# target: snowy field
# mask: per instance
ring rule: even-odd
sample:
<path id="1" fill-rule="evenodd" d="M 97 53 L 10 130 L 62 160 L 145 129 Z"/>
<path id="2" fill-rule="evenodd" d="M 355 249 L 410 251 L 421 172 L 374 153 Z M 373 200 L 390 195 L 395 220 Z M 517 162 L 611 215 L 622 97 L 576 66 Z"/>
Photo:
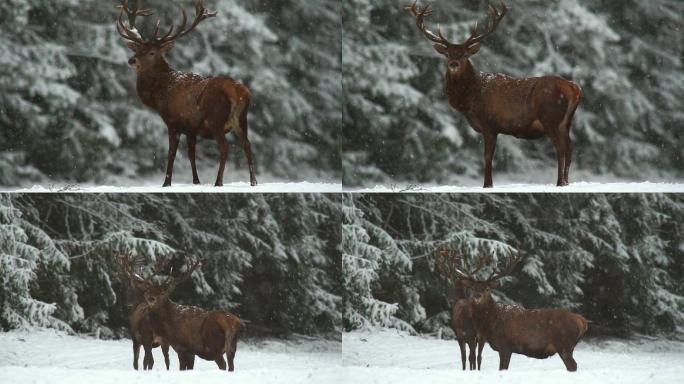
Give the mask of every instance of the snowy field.
<path id="1" fill-rule="evenodd" d="M 441 340 L 434 338 L 411 336 L 393 331 L 357 331 L 343 334 L 343 362 L 349 383 L 447 383 L 451 384 L 460 382 L 475 383 L 594 383 L 681 383 L 684 376 L 684 343 L 667 341 L 643 340 L 633 342 L 617 341 L 587 342 L 581 341 L 575 351 L 574 356 L 578 364 L 578 373 L 567 372 L 560 358 L 556 355 L 544 360 L 513 354 L 508 371 L 498 372 L 498 354 L 487 345 L 484 350 L 481 371 L 462 371 L 459 347 L 455 340 Z"/>
<path id="2" fill-rule="evenodd" d="M 106 341 L 66 335 L 50 331 L 39 331 L 31 333 L 19 332 L 0 333 L 0 383 L 22 384 L 27 383 L 86 383 L 90 384 L 125 383 L 278 383 L 339 383 L 341 366 L 341 346 L 339 342 L 315 340 L 240 342 L 235 359 L 235 372 L 218 371 L 216 364 L 197 358 L 194 371 L 179 372 L 176 354 L 170 349 L 171 370 L 166 372 L 161 349 L 154 349 L 155 366 L 151 372 L 135 371 L 132 367 L 132 345 L 130 340 Z M 139 362 L 142 368 L 142 348 Z"/>
<path id="3" fill-rule="evenodd" d="M 372 188 L 344 189 L 348 192 L 387 193 L 393 192 L 438 193 L 684 193 L 684 183 L 627 182 L 611 183 L 589 182 L 575 182 L 566 187 L 558 187 L 554 184 L 496 184 L 490 189 L 484 189 L 481 184 L 458 186 L 445 186 L 410 184 L 398 185 L 378 185 Z"/>
<path id="4" fill-rule="evenodd" d="M 20 189 L 0 188 L 1 192 L 41 193 L 52 192 L 91 193 L 333 193 L 342 191 L 342 185 L 338 183 L 319 183 L 303 182 L 291 183 L 283 182 L 261 183 L 253 188 L 248 182 L 234 182 L 217 188 L 212 184 L 194 185 L 190 184 L 174 183 L 172 187 L 162 188 L 161 184 L 120 186 L 101 186 L 72 184 L 36 185 L 32 187 Z"/>

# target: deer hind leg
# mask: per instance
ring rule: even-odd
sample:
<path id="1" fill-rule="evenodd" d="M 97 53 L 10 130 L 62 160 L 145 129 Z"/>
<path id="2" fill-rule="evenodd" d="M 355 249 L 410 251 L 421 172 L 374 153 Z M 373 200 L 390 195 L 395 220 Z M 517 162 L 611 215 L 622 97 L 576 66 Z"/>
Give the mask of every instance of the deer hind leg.
<path id="1" fill-rule="evenodd" d="M 466 356 L 465 341 L 458 339 L 458 343 L 460 348 L 461 357 L 462 365 L 462 369 L 465 370 L 466 370 Z"/>
<path id="2" fill-rule="evenodd" d="M 559 354 L 568 371 L 573 372 L 577 371 L 577 364 L 572 355 L 573 351 L 566 351 L 559 353 Z"/>
<path id="3" fill-rule="evenodd" d="M 471 370 L 475 370 L 476 368 L 476 352 L 477 342 L 474 340 L 468 343 L 469 349 L 469 354 L 468 358 L 469 362 L 469 369 Z"/>
<path id="4" fill-rule="evenodd" d="M 162 351 L 164 358 L 166 368 L 168 371 L 170 367 L 169 350 L 169 345 L 165 343 L 164 342 L 161 346 Z"/>
<path id="5" fill-rule="evenodd" d="M 236 352 L 237 347 L 237 343 L 238 337 L 237 335 L 238 334 L 234 335 L 230 341 L 230 345 L 229 346 L 229 341 L 227 338 L 226 343 L 226 351 L 228 363 L 228 368 L 229 372 L 233 372 L 234 370 L 234 360 Z"/>
<path id="6" fill-rule="evenodd" d="M 564 186 L 565 184 L 564 172 L 565 168 L 565 161 L 566 147 L 564 138 L 554 132 L 549 135 L 552 142 L 556 151 L 557 157 L 558 165 L 557 186 Z"/>
<path id="7" fill-rule="evenodd" d="M 247 110 L 244 110 L 240 120 L 239 126 L 234 131 L 244 151 L 247 161 L 249 169 L 250 177 L 250 182 L 251 186 L 256 186 L 257 182 L 254 161 L 250 142 L 248 138 L 248 129 Z"/>
<path id="8" fill-rule="evenodd" d="M 223 357 L 223 355 L 218 355 L 215 360 L 215 361 L 218 366 L 220 370 L 226 370 L 226 363 Z"/>
<path id="9" fill-rule="evenodd" d="M 220 160 L 219 169 L 216 181 L 215 186 L 219 187 L 223 186 L 223 177 L 225 169 L 225 165 L 228 157 L 228 142 L 223 133 L 221 133 L 216 135 L 216 139 L 219 146 L 220 154 Z"/>
<path id="10" fill-rule="evenodd" d="M 141 344 L 136 340 L 135 341 L 135 336 L 133 339 L 133 351 L 134 355 L 133 360 L 133 366 L 135 370 L 139 370 L 138 364 L 140 349 Z"/>

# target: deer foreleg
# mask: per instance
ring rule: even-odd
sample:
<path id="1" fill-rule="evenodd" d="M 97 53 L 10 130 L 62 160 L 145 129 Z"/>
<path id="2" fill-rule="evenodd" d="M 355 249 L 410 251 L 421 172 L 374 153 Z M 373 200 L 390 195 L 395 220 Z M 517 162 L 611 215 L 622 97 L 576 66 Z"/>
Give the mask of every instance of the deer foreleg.
<path id="1" fill-rule="evenodd" d="M 485 344 L 483 339 L 478 339 L 477 344 L 477 369 L 480 370 L 481 368 L 482 356 L 482 352 Z"/>
<path id="2" fill-rule="evenodd" d="M 196 166 L 196 141 L 197 137 L 194 135 L 187 135 L 188 152 L 188 156 L 190 160 L 192 170 L 193 182 L 196 185 L 200 183 Z"/>
<path id="3" fill-rule="evenodd" d="M 167 344 L 162 344 L 161 347 L 165 362 L 166 368 L 168 371 L 170 367 L 169 350 L 169 345 Z"/>
<path id="4" fill-rule="evenodd" d="M 497 136 L 496 134 L 489 134 L 487 133 L 483 135 L 484 137 L 484 151 L 485 173 L 484 188 L 489 188 L 493 187 L 492 172 L 492 163 L 495 150 L 496 146 Z"/>
<path id="5" fill-rule="evenodd" d="M 134 337 L 133 340 L 133 354 L 134 352 L 133 365 L 134 369 L 137 370 L 139 369 L 138 364 L 140 349 L 140 344 Z"/>
<path id="6" fill-rule="evenodd" d="M 172 177 L 173 171 L 173 167 L 180 137 L 180 135 L 173 132 L 169 132 L 169 148 L 167 158 L 167 165 L 165 181 L 162 187 L 167 187 L 171 186 Z"/>
<path id="7" fill-rule="evenodd" d="M 468 343 L 469 349 L 469 354 L 468 358 L 469 362 L 469 369 L 471 370 L 475 370 L 476 368 L 476 351 L 477 343 L 476 341 L 472 341 Z"/>
<path id="8" fill-rule="evenodd" d="M 461 357 L 462 365 L 462 369 L 465 370 L 466 370 L 466 358 L 465 341 L 458 339 L 458 343 L 460 348 Z"/>
<path id="9" fill-rule="evenodd" d="M 500 363 L 499 370 L 506 370 L 508 369 L 512 353 L 510 352 L 504 351 L 500 351 L 499 354 L 500 359 Z"/>
<path id="10" fill-rule="evenodd" d="M 153 368 L 154 362 L 154 358 L 153 358 L 151 345 L 143 345 L 144 351 L 145 352 L 143 361 L 143 365 L 145 370 L 150 370 Z"/>

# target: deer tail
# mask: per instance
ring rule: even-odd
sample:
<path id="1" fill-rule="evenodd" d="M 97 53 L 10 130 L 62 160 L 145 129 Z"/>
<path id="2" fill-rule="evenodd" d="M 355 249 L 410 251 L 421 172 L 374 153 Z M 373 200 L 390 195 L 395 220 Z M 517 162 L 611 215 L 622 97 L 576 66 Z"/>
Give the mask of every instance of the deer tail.
<path id="1" fill-rule="evenodd" d="M 250 94 L 248 89 L 240 84 L 230 83 L 226 83 L 224 89 L 231 104 L 231 109 L 230 114 L 224 126 L 224 134 L 233 129 L 240 129 L 241 127 L 240 122 L 243 115 L 244 115 L 250 104 Z"/>
<path id="2" fill-rule="evenodd" d="M 582 95 L 582 91 L 580 87 L 576 84 L 572 82 L 566 82 L 564 87 L 562 88 L 564 92 L 563 92 L 568 100 L 568 104 L 566 112 L 563 121 L 564 127 L 565 125 L 569 131 L 570 128 L 570 122 L 572 121 L 575 112 L 581 100 Z"/>
<path id="3" fill-rule="evenodd" d="M 588 329 L 588 322 L 583 316 L 577 315 L 575 318 L 576 325 L 577 323 L 579 334 L 578 332 L 577 342 L 587 333 Z"/>

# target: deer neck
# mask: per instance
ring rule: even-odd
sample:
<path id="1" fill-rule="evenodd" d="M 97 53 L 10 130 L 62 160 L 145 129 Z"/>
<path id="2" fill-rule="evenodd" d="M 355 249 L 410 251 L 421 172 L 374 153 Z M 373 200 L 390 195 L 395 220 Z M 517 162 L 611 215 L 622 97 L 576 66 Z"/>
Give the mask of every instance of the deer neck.
<path id="1" fill-rule="evenodd" d="M 482 81 L 481 75 L 473 66 L 469 60 L 467 60 L 463 72 L 458 76 L 451 73 L 447 70 L 445 82 L 445 89 L 450 105 L 470 119 L 475 107 L 480 104 L 481 93 L 480 92 Z"/>
<path id="2" fill-rule="evenodd" d="M 137 85 L 137 92 L 142 102 L 147 106 L 158 111 L 164 110 L 168 97 L 168 91 L 173 81 L 175 72 L 163 58 L 157 65 L 145 71 L 138 74 Z"/>

